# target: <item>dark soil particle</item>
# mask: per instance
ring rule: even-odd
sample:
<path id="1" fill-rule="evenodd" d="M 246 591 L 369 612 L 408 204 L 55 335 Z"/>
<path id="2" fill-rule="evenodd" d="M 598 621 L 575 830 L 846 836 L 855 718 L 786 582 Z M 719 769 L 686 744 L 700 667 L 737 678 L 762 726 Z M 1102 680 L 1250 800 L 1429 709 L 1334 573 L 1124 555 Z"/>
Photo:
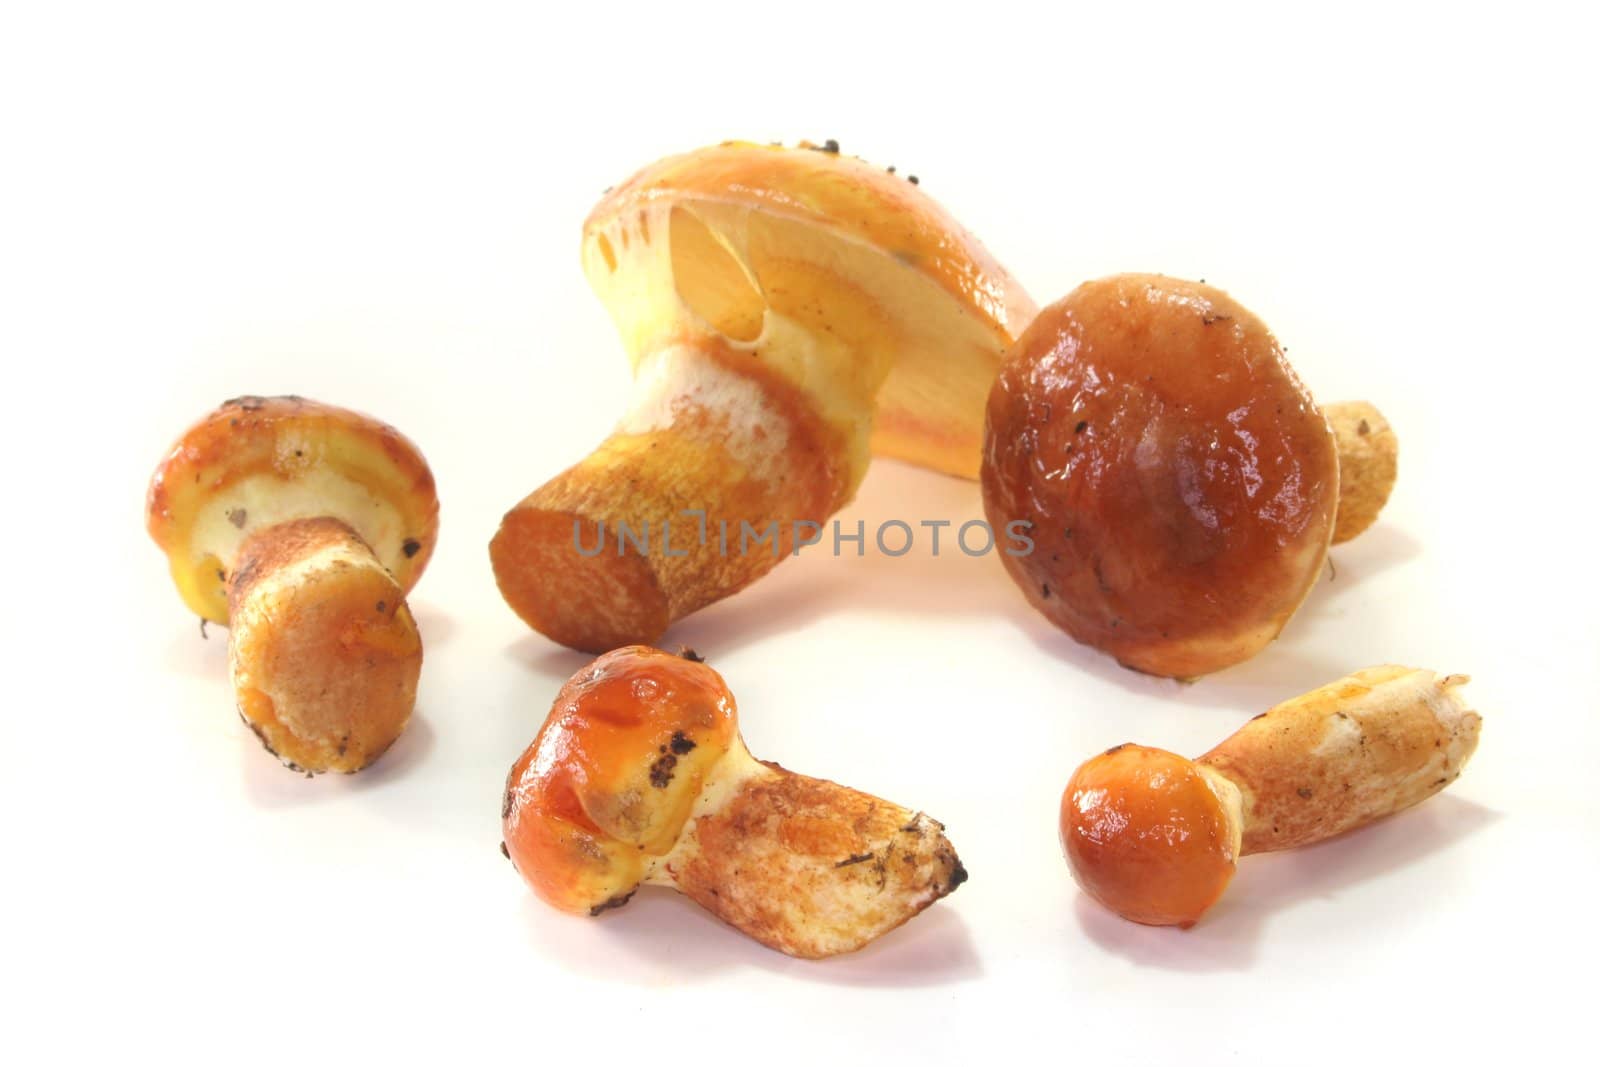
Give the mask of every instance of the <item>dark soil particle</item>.
<path id="1" fill-rule="evenodd" d="M 631 899 L 634 890 L 627 893 L 614 896 L 600 904 L 593 906 L 590 910 L 590 917 L 597 916 L 605 911 L 622 907 Z"/>
<path id="2" fill-rule="evenodd" d="M 672 753 L 668 753 L 659 757 L 650 767 L 649 780 L 652 786 L 659 789 L 665 789 L 672 780 L 678 757 Z"/>

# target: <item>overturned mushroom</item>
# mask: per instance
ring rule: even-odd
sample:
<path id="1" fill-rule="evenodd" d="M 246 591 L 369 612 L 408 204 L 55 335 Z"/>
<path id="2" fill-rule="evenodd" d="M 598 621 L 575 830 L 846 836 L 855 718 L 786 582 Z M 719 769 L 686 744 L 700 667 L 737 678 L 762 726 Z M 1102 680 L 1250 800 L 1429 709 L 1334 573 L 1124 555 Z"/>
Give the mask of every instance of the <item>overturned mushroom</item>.
<path id="1" fill-rule="evenodd" d="M 422 657 L 420 636 L 404 598 L 430 559 L 436 535 L 438 506 L 431 472 L 416 447 L 396 430 L 365 415 L 296 397 L 243 397 L 228 401 L 188 430 L 160 465 L 149 487 L 146 525 L 166 555 L 181 597 L 202 619 L 228 625 L 230 670 L 240 715 L 270 751 L 296 770 L 354 772 L 373 762 L 403 732 L 413 708 Z"/>
<path id="2" fill-rule="evenodd" d="M 729 143 L 658 161 L 609 193 L 592 212 L 584 228 L 583 261 L 588 278 L 616 322 L 635 374 L 633 397 L 619 426 L 594 452 L 523 499 L 506 515 L 490 548 L 496 579 L 507 602 L 529 625 L 563 644 L 594 652 L 659 638 L 671 622 L 741 589 L 777 564 L 855 494 L 873 451 L 969 478 L 978 472 L 984 402 L 1003 353 L 1036 310 L 1027 296 L 971 235 L 915 185 L 838 152 Z"/>
<path id="3" fill-rule="evenodd" d="M 968 877 L 940 824 L 927 816 L 832 782 L 801 775 L 751 757 L 739 735 L 735 702 L 720 675 L 702 663 L 641 646 L 608 653 L 577 673 L 560 692 L 541 731 L 509 772 L 502 813 L 506 853 L 533 890 L 554 908 L 591 916 L 625 904 L 641 884 L 673 887 L 762 944 L 793 956 L 819 958 L 855 950 L 901 924 L 955 888 Z"/>

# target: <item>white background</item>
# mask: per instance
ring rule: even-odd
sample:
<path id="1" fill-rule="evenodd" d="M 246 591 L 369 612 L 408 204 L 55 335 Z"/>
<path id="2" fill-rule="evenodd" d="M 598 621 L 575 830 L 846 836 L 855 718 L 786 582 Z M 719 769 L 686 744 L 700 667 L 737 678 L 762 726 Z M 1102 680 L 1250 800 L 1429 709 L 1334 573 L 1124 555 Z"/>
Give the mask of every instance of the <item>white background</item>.
<path id="1" fill-rule="evenodd" d="M 316 1060 L 353 1057 L 486 1063 L 837 1061 L 1265 1062 L 1460 1061 L 1569 1045 L 1592 1016 L 1597 836 L 1594 533 L 1596 167 L 1592 35 L 1559 11 L 1524 2 L 1490 13 L 1327 4 L 1260 9 L 969 5 L 952 17 L 924 5 L 741 4 L 715 11 L 662 3 L 406 10 L 397 5 L 8 6 L 0 26 L 0 356 L 5 373 L 4 848 L 1 1057 Z M 807 555 L 668 635 L 698 647 L 732 684 L 754 752 L 924 808 L 944 821 L 974 877 L 957 894 L 857 956 L 807 964 L 763 950 L 664 890 L 594 922 L 557 915 L 533 899 L 497 852 L 500 784 L 579 657 L 527 632 L 497 597 L 485 549 L 504 509 L 597 443 L 625 403 L 626 361 L 577 264 L 579 224 L 599 192 L 657 156 L 730 137 L 823 140 L 914 174 L 1046 303 L 1086 278 L 1128 269 L 1208 278 L 1264 316 L 1318 398 L 1377 401 L 1403 438 L 1400 486 L 1380 526 L 1348 547 L 1279 642 L 1252 662 L 1189 687 L 1133 675 L 1060 636 L 1027 608 L 995 559 Z M 444 520 L 438 557 L 412 598 L 427 648 L 417 721 L 381 765 L 355 778 L 296 778 L 265 755 L 231 710 L 223 630 L 202 641 L 142 529 L 143 488 L 169 441 L 224 396 L 294 391 L 376 413 L 419 441 L 439 478 Z M 1471 673 L 1483 747 L 1458 785 L 1424 807 L 1331 845 L 1246 861 L 1223 902 L 1192 932 L 1135 928 L 1086 903 L 1058 855 L 1056 799 L 1080 759 L 1123 739 L 1197 753 L 1278 700 L 1380 661 Z M 980 515 L 977 486 L 878 463 L 843 518 L 963 519 Z"/>

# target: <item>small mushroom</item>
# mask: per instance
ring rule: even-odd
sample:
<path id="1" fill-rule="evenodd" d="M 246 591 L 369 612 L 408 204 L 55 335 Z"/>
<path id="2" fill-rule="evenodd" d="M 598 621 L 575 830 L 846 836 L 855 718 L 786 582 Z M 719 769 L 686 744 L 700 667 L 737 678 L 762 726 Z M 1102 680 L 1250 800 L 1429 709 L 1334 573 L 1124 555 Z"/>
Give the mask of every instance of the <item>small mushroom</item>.
<path id="1" fill-rule="evenodd" d="M 1033 606 L 1075 639 L 1110 653 L 1126 666 L 1152 674 L 1191 679 L 1249 658 L 1277 636 L 1321 574 L 1329 545 L 1352 537 L 1374 521 L 1395 480 L 1396 439 L 1377 410 L 1363 403 L 1319 409 L 1263 323 L 1223 292 L 1208 285 L 1132 273 L 1089 282 L 1042 312 L 1013 348 L 990 393 L 982 482 L 986 513 L 996 529 L 1027 523 L 1033 551 L 1001 558 Z"/>
<path id="2" fill-rule="evenodd" d="M 552 906 L 577 915 L 596 915 L 626 903 L 640 885 L 672 886 L 757 941 L 789 955 L 813 959 L 853 951 L 903 923 L 966 880 L 966 873 L 940 824 L 927 816 L 832 782 L 801 775 L 751 757 L 738 732 L 736 704 L 722 677 L 704 663 L 638 645 L 610 652 L 578 672 L 561 690 L 541 731 L 510 770 L 502 810 L 505 852 L 535 893 Z"/>
<path id="3" fill-rule="evenodd" d="M 230 671 L 240 714 L 269 750 L 295 770 L 355 772 L 371 763 L 402 733 L 413 709 L 422 656 L 421 638 L 404 599 L 430 559 L 436 537 L 438 506 L 432 475 L 417 448 L 393 428 L 364 415 L 296 397 L 242 397 L 226 402 L 187 431 L 154 473 L 147 501 L 147 530 L 166 554 L 181 597 L 202 619 L 228 625 Z"/>
<path id="4" fill-rule="evenodd" d="M 1369 668 L 1260 714 L 1203 757 L 1193 761 L 1164 750 L 1125 743 L 1087 761 L 1073 775 L 1063 795 L 1060 812 L 1061 843 L 1075 879 L 1088 895 L 1128 920 L 1149 925 L 1191 926 L 1223 894 L 1242 855 L 1306 846 L 1358 828 L 1426 800 L 1454 781 L 1476 748 L 1481 720 L 1458 693 L 1467 678 L 1395 666 Z"/>

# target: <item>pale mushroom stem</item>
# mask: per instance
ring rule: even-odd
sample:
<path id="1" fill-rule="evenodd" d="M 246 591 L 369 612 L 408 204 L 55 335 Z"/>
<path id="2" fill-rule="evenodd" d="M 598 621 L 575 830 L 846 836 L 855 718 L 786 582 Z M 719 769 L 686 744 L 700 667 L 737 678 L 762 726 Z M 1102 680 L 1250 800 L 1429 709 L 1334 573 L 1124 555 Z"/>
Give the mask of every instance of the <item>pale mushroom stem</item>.
<path id="1" fill-rule="evenodd" d="M 1242 855 L 1300 847 L 1339 835 L 1414 805 L 1441 791 L 1457 778 L 1477 746 L 1481 717 L 1468 707 L 1459 689 L 1468 679 L 1463 675 L 1440 676 L 1431 671 L 1388 666 L 1367 669 L 1284 703 L 1257 717 L 1196 762 L 1235 785 L 1242 799 Z"/>
<path id="2" fill-rule="evenodd" d="M 754 760 L 740 742 L 722 760 L 703 790 L 695 818 L 647 882 L 675 887 L 726 922 L 769 947 L 801 958 L 821 958 L 859 949 L 955 890 L 968 876 L 940 823 L 925 815 L 837 783 L 792 772 L 777 765 Z"/>
<path id="3" fill-rule="evenodd" d="M 284 521 L 255 531 L 242 543 L 229 586 L 229 660 L 240 715 L 268 749 L 295 770 L 354 772 L 375 761 L 404 730 L 414 705 L 422 655 L 420 636 L 399 585 L 353 528 L 335 518 Z"/>
<path id="4" fill-rule="evenodd" d="M 1398 440 L 1389 424 L 1375 406 L 1363 401 L 1326 404 L 1322 409 L 1335 435 L 1339 461 L 1340 481 L 1338 507 L 1332 543 L 1339 544 L 1358 536 L 1373 524 L 1389 498 L 1397 477 Z"/>

